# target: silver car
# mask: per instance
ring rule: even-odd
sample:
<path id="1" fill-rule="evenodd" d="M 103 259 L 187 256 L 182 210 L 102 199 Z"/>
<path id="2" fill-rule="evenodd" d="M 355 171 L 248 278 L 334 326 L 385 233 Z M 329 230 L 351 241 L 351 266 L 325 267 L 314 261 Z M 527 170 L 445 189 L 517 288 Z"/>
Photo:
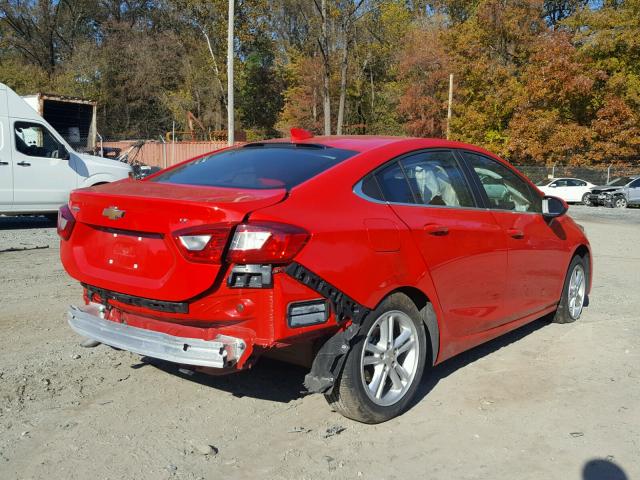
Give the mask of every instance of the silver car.
<path id="1" fill-rule="evenodd" d="M 592 188 L 589 195 L 585 196 L 584 203 L 587 205 L 602 205 L 613 208 L 625 208 L 630 205 L 640 205 L 640 176 L 625 176 L 613 180 L 604 186 L 596 186 Z"/>

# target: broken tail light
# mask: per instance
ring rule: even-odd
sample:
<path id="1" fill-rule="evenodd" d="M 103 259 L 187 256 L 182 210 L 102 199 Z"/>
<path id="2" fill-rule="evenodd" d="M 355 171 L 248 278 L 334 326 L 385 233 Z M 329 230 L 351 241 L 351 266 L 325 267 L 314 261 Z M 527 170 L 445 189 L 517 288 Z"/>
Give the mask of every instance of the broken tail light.
<path id="1" fill-rule="evenodd" d="M 227 254 L 227 260 L 232 263 L 243 264 L 267 264 L 288 263 L 296 256 L 306 243 L 310 236 L 308 232 L 302 228 L 291 225 L 273 222 L 254 222 L 246 224 L 241 224 L 236 229 Z"/>
<path id="2" fill-rule="evenodd" d="M 57 228 L 57 232 L 61 239 L 65 240 L 69 240 L 72 232 L 75 225 L 75 218 L 68 205 L 64 205 L 58 210 Z"/>

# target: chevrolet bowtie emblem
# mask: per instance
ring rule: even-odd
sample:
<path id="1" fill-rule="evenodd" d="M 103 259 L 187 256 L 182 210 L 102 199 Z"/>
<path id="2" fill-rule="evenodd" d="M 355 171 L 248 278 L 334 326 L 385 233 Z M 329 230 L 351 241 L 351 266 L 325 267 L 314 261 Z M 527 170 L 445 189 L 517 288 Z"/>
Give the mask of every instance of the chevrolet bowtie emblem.
<path id="1" fill-rule="evenodd" d="M 118 209 L 118 207 L 113 206 L 111 207 L 105 208 L 102 213 L 102 215 L 112 220 L 116 220 L 121 218 L 127 213 L 123 210 Z"/>

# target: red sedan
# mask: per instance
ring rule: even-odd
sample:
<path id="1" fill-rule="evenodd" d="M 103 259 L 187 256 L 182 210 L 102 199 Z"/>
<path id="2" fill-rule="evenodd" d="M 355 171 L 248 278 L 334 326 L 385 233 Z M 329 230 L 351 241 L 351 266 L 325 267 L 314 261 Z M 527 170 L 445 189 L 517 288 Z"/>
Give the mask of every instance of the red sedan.
<path id="1" fill-rule="evenodd" d="M 471 145 L 434 139 L 379 137 L 315 137 L 296 131 L 291 139 L 251 144 L 210 154 L 178 165 L 140 181 L 130 180 L 74 191 L 67 206 L 61 207 L 58 226 L 63 266 L 84 287 L 84 306 L 71 308 L 69 324 L 77 333 L 103 343 L 143 355 L 202 368 L 229 372 L 249 368 L 264 353 L 310 364 L 304 384 L 309 391 L 321 393 L 343 415 L 369 424 L 386 421 L 407 409 L 426 368 L 550 313 L 561 324 L 579 319 L 590 289 L 592 268 L 589 243 L 581 228 L 567 215 L 564 201 L 544 195 L 515 169 L 490 153 Z"/>

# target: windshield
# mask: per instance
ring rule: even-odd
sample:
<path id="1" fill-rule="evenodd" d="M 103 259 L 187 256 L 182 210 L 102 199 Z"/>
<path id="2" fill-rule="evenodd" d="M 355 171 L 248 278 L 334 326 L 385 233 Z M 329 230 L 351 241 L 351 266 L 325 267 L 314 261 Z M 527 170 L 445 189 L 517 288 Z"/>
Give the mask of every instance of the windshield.
<path id="1" fill-rule="evenodd" d="M 615 179 L 608 183 L 607 185 L 612 186 L 624 186 L 631 182 L 634 179 L 630 177 L 621 177 L 616 179 Z"/>
<path id="2" fill-rule="evenodd" d="M 249 189 L 267 189 L 282 188 L 289 189 L 311 178 L 356 154 L 358 152 L 327 147 L 319 145 L 276 143 L 266 143 L 262 144 L 251 144 L 241 148 L 227 150 L 200 158 L 168 171 L 152 179 L 153 182 Z"/>

